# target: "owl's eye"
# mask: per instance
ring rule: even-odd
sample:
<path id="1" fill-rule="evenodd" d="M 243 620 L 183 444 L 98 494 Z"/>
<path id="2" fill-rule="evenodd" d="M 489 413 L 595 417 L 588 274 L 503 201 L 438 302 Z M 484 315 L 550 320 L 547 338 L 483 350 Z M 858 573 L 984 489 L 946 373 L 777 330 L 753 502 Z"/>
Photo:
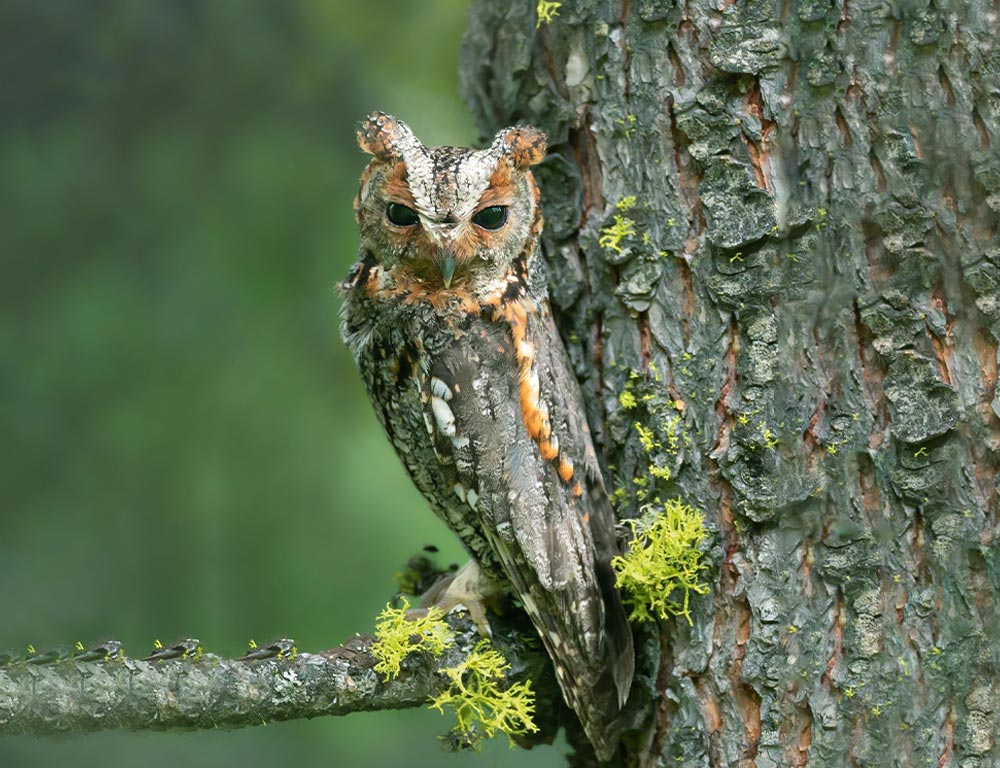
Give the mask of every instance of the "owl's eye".
<path id="1" fill-rule="evenodd" d="M 475 214 L 472 218 L 473 223 L 484 229 L 491 230 L 496 230 L 502 227 L 506 223 L 508 216 L 508 206 L 498 206 L 485 207 Z"/>
<path id="2" fill-rule="evenodd" d="M 412 209 L 404 205 L 397 203 L 391 203 L 387 206 L 386 215 L 389 221 L 396 226 L 405 227 L 413 226 L 419 222 L 418 214 Z"/>

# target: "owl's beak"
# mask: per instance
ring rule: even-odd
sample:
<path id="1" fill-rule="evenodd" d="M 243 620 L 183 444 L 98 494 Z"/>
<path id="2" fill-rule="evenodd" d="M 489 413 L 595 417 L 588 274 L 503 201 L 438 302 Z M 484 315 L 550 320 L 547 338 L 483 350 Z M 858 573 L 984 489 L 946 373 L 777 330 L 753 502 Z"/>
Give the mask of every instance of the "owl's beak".
<path id="1" fill-rule="evenodd" d="M 443 284 L 446 289 L 450 288 L 456 267 L 456 261 L 455 256 L 449 253 L 445 253 L 439 257 L 438 264 L 442 278 Z"/>

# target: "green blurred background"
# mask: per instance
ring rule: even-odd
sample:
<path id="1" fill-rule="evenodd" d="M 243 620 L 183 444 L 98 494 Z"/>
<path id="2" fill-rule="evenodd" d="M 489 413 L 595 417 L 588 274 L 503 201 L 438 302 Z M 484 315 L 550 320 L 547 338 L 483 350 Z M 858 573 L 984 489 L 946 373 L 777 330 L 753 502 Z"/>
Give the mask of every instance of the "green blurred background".
<path id="1" fill-rule="evenodd" d="M 468 0 L 225 0 L 101 1 L 5 0 L 0 5 L 0 360 L 3 513 L 0 537 L 0 649 L 46 648 L 118 637 L 135 656 L 146 652 L 154 640 L 196 636 L 213 652 L 238 655 L 249 641 L 292 635 L 304 651 L 329 647 L 373 626 L 373 618 L 393 592 L 393 573 L 425 544 L 437 544 L 446 560 L 461 560 L 461 552 L 409 483 L 378 427 L 339 335 L 337 284 L 355 258 L 357 240 L 350 207 L 365 160 L 354 144 L 354 123 L 376 107 L 403 116 L 429 143 L 470 143 L 477 136 L 457 93 L 457 56 Z M 502 741 L 479 755 L 442 755 L 435 738 L 449 723 L 429 710 L 280 724 L 234 732 L 175 734 L 105 734 L 69 740 L 0 740 L 0 766 L 365 766 L 537 766 L 562 764 L 560 748 L 509 751 Z"/>

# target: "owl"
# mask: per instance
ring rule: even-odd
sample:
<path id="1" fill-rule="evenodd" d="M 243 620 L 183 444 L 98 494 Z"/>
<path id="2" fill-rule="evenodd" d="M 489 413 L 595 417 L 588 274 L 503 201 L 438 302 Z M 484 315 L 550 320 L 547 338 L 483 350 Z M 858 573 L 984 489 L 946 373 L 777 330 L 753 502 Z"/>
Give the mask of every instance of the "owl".
<path id="1" fill-rule="evenodd" d="M 543 159 L 547 139 L 538 129 L 523 126 L 501 129 L 487 149 L 424 146 L 402 120 L 374 112 L 358 128 L 359 145 L 373 157 L 362 175 L 355 208 L 360 234 L 360 256 L 344 284 L 341 334 L 350 348 L 382 426 L 416 486 L 473 557 L 475 570 L 463 569 L 455 582 L 473 586 L 482 596 L 512 590 L 530 618 L 550 656 L 566 703 L 575 711 L 600 760 L 614 754 L 621 730 L 621 714 L 635 671 L 632 634 L 608 562 L 617 549 L 613 516 L 588 427 L 580 391 L 552 317 L 538 244 L 542 223 L 538 189 L 529 168 Z"/>

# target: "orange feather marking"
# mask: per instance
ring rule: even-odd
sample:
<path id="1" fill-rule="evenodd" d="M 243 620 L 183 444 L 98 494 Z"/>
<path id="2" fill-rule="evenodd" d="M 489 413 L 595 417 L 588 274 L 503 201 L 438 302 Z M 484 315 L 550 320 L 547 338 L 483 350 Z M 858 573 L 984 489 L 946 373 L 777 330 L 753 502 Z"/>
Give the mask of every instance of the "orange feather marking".
<path id="1" fill-rule="evenodd" d="M 519 375 L 519 403 L 523 422 L 529 435 L 536 443 L 542 460 L 556 462 L 557 473 L 563 483 L 569 483 L 574 476 L 573 463 L 568 458 L 560 457 L 558 442 L 553 435 L 548 407 L 542 396 L 539 379 L 535 366 L 536 351 L 534 345 L 527 337 L 528 315 L 538 310 L 522 301 L 494 302 L 491 298 L 484 301 L 483 305 L 494 309 L 493 320 L 506 322 L 510 328 Z M 582 495 L 582 488 L 578 482 L 573 489 L 575 497 Z"/>
<path id="2" fill-rule="evenodd" d="M 560 479 L 567 484 L 573 477 L 574 471 L 572 461 L 564 457 L 559 460 L 557 469 Z"/>
<path id="3" fill-rule="evenodd" d="M 548 461 L 554 460 L 558 455 L 558 449 L 554 446 L 550 440 L 543 440 L 538 443 L 540 454 L 543 460 Z"/>

